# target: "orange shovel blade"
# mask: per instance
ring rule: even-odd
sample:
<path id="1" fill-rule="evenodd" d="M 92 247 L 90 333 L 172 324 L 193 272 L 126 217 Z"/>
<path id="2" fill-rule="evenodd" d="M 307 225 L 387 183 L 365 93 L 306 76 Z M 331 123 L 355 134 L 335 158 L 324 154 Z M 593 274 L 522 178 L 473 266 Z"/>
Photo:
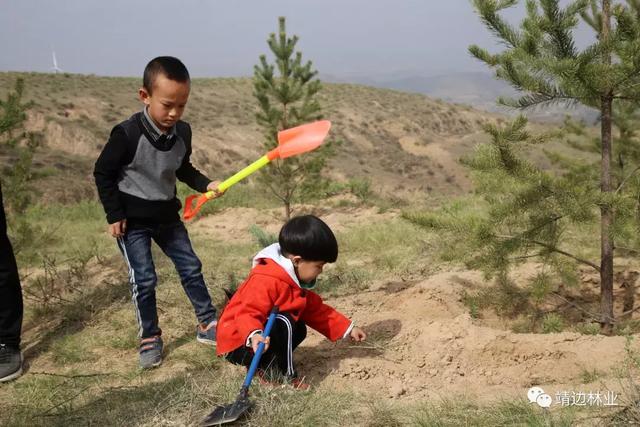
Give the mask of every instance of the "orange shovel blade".
<path id="1" fill-rule="evenodd" d="M 282 159 L 304 153 L 315 149 L 321 145 L 329 132 L 331 126 L 331 122 L 327 120 L 322 120 L 288 129 L 278 132 L 278 141 L 279 145 L 277 149 L 279 153 L 278 157 Z"/>
<path id="2" fill-rule="evenodd" d="M 209 200 L 204 193 L 203 194 L 189 195 L 185 200 L 183 215 L 183 219 L 188 220 L 194 217 L 199 211 L 204 203 L 205 203 Z M 193 204 L 193 200 L 197 198 L 196 203 L 194 208 Z"/>

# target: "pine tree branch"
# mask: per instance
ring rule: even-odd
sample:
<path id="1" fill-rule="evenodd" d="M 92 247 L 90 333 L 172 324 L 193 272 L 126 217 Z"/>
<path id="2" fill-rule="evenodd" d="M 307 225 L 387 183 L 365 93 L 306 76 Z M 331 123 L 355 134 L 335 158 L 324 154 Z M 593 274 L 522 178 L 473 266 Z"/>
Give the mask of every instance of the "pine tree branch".
<path id="1" fill-rule="evenodd" d="M 295 177 L 291 179 L 290 184 L 291 184 L 290 191 L 290 196 L 292 197 L 298 186 L 304 179 L 306 177 L 302 176 L 299 176 L 301 177 L 295 178 Z"/>
<path id="2" fill-rule="evenodd" d="M 498 103 L 505 106 L 524 110 L 547 106 L 547 105 L 557 103 L 565 103 L 568 105 L 574 104 L 581 101 L 581 99 L 565 95 L 557 95 L 542 93 L 532 93 L 517 99 L 502 97 L 498 97 Z M 512 84 L 515 89 L 520 90 L 517 86 Z"/>
<path id="3" fill-rule="evenodd" d="M 590 316 L 592 320 L 599 322 L 600 322 L 601 315 L 597 315 L 583 308 L 577 304 L 570 301 L 559 294 L 559 293 L 555 292 L 551 292 L 551 296 L 552 295 L 562 300 L 566 303 L 581 311 L 586 314 Z"/>
<path id="4" fill-rule="evenodd" d="M 640 67 L 633 72 L 626 75 L 620 81 L 616 82 L 612 85 L 612 88 L 618 88 L 629 81 L 638 76 L 640 76 Z M 637 83 L 634 85 L 632 86 L 637 86 Z"/>
<path id="5" fill-rule="evenodd" d="M 586 265 L 590 266 L 596 270 L 596 271 L 600 272 L 600 267 L 592 262 L 588 260 L 579 257 L 560 249 L 553 245 L 543 242 L 537 240 L 522 238 L 517 236 L 501 235 L 495 235 L 495 237 L 504 239 L 509 240 L 521 240 L 526 243 L 532 243 L 543 247 L 550 251 L 566 256 L 579 262 Z"/>
<path id="6" fill-rule="evenodd" d="M 581 11 L 580 14 L 582 18 L 596 33 L 600 33 L 601 27 L 601 15 L 598 9 L 597 4 L 595 0 L 590 0 L 589 5 L 591 9 L 591 15 L 585 10 Z"/>
<path id="7" fill-rule="evenodd" d="M 518 256 L 509 259 L 512 260 L 516 260 L 527 259 L 532 258 L 539 257 L 543 256 L 543 254 L 539 252 L 531 255 Z"/>
<path id="8" fill-rule="evenodd" d="M 628 175 L 622 180 L 615 192 L 615 194 L 618 194 L 624 185 L 634 174 L 640 170 L 640 166 L 638 166 Z"/>
<path id="9" fill-rule="evenodd" d="M 548 22 L 546 26 L 546 32 L 549 36 L 551 41 L 551 47 L 554 52 L 556 58 L 560 58 L 575 57 L 575 48 L 571 32 L 571 27 L 564 22 L 566 12 L 560 10 L 559 5 L 557 1 L 542 1 L 541 5 Z M 568 16 L 572 16 L 571 11 Z"/>
<path id="10" fill-rule="evenodd" d="M 635 253 L 640 254 L 640 249 L 630 248 L 616 245 L 615 248 L 621 250 Z"/>
<path id="11" fill-rule="evenodd" d="M 539 225 L 520 234 L 520 236 L 527 235 L 529 235 L 538 230 L 547 226 L 548 225 L 553 223 L 563 218 L 566 215 L 556 215 L 545 222 Z"/>
<path id="12" fill-rule="evenodd" d="M 515 48 L 520 44 L 521 37 L 520 33 L 501 17 L 497 11 L 511 7 L 518 2 L 514 0 L 505 0 L 496 4 L 493 0 L 473 0 L 474 6 L 479 16 L 487 28 L 499 38 L 501 42 L 510 47 Z"/>
<path id="13" fill-rule="evenodd" d="M 577 261 L 583 264 L 590 266 L 596 270 L 596 271 L 600 272 L 600 267 L 592 262 L 576 256 L 572 254 L 562 250 L 552 245 L 542 242 L 535 240 L 527 240 L 528 242 L 536 244 L 541 246 L 553 252 L 555 252 L 568 257 Z"/>
<path id="14" fill-rule="evenodd" d="M 278 193 L 270 183 L 266 183 L 267 187 L 269 188 L 276 198 L 277 198 L 284 203 L 285 201 L 286 203 L 286 199 Z"/>
<path id="15" fill-rule="evenodd" d="M 618 317 L 622 318 L 623 317 L 627 315 L 637 311 L 640 310 L 640 306 L 639 306 L 632 309 L 622 312 Z"/>
<path id="16" fill-rule="evenodd" d="M 296 168 L 291 171 L 291 175 L 297 175 L 303 168 L 304 164 L 300 163 Z"/>

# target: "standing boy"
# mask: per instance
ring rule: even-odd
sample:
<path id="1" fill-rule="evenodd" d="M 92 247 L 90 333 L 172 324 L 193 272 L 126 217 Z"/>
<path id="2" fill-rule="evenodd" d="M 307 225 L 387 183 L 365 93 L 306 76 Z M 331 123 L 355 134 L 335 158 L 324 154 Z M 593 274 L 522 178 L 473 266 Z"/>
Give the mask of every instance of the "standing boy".
<path id="1" fill-rule="evenodd" d="M 181 205 L 176 196 L 176 178 L 200 192 L 215 190 L 219 182 L 213 182 L 196 169 L 190 162 L 191 148 L 191 128 L 187 123 L 180 120 L 188 100 L 190 89 L 190 76 L 184 64 L 175 57 L 163 56 L 151 60 L 144 69 L 143 86 L 138 91 L 145 108 L 113 128 L 109 139 L 95 165 L 94 176 L 100 198 L 106 212 L 109 233 L 115 238 L 128 266 L 132 293 L 141 341 L 139 351 L 140 366 L 145 369 L 161 365 L 163 344 L 157 314 L 155 291 L 157 279 L 151 251 L 152 239 L 173 262 L 180 276 L 182 285 L 194 309 L 199 323 L 196 329 L 197 341 L 215 345 L 216 314 L 201 271 L 201 262 L 194 252 L 186 230 L 178 215 Z"/>

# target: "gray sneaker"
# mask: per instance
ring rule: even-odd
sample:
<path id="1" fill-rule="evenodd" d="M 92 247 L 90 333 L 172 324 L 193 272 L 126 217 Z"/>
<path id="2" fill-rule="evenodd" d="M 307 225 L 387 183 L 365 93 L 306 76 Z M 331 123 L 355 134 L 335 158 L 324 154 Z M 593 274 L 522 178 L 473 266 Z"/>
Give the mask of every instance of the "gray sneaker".
<path id="1" fill-rule="evenodd" d="M 150 369 L 159 366 L 162 362 L 162 358 L 163 342 L 161 336 L 154 336 L 148 338 L 142 339 L 139 350 L 139 364 L 142 369 Z"/>
<path id="2" fill-rule="evenodd" d="M 22 365 L 23 359 L 21 351 L 13 347 L 8 346 L 4 344 L 0 344 L 0 382 L 10 381 L 18 377 L 22 374 Z"/>
<path id="3" fill-rule="evenodd" d="M 201 324 L 197 326 L 196 337 L 197 341 L 205 344 L 215 346 L 216 342 L 216 333 L 217 321 L 215 320 L 207 324 Z"/>

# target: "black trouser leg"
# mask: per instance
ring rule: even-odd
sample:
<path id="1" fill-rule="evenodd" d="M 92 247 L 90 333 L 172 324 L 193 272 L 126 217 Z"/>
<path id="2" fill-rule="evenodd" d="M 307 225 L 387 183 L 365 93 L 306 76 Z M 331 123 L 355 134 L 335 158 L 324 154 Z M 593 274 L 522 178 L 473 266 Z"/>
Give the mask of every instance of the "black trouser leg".
<path id="1" fill-rule="evenodd" d="M 270 334 L 270 344 L 269 348 L 262 356 L 259 365 L 260 368 L 269 373 L 274 374 L 281 375 L 289 378 L 293 378 L 297 376 L 293 359 L 293 352 L 301 342 L 305 339 L 307 331 L 306 326 L 303 321 L 294 322 L 289 315 L 285 313 L 277 314 L 276 320 Z M 249 366 L 253 357 L 253 350 L 244 346 L 242 346 L 225 356 L 230 361 L 239 365 Z"/>
<path id="2" fill-rule="evenodd" d="M 23 307 L 21 287 L 15 258 L 12 247 L 8 238 L 5 213 L 2 198 L 1 185 L 0 188 L 0 344 L 5 344 L 19 349 L 23 312 Z"/>

